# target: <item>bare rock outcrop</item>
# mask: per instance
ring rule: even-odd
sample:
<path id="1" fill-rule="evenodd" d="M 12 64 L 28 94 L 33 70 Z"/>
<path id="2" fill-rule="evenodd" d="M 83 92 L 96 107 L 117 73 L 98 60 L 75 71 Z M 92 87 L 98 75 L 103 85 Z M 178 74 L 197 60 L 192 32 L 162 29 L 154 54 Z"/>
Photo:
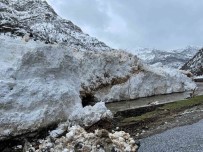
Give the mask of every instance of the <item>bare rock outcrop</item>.
<path id="1" fill-rule="evenodd" d="M 188 70 L 192 73 L 197 76 L 203 75 L 203 49 L 201 49 L 195 54 L 196 55 L 192 58 L 181 67 L 182 70 Z"/>

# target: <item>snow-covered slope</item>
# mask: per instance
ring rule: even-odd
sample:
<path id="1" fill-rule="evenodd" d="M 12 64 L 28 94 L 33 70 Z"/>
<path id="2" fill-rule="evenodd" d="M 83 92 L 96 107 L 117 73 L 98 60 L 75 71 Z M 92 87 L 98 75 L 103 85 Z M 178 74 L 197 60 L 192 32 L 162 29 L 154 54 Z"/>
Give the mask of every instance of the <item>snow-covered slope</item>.
<path id="1" fill-rule="evenodd" d="M 198 51 L 197 54 L 186 63 L 183 65 L 181 69 L 186 70 L 190 70 L 193 74 L 198 75 L 203 75 L 203 49 L 202 49 Z"/>
<path id="2" fill-rule="evenodd" d="M 63 19 L 56 14 L 54 10 L 50 7 L 46 1 L 38 0 L 0 0 L 0 32 L 10 32 L 14 35 L 24 36 L 26 32 L 32 33 L 33 39 L 43 41 L 47 43 L 62 43 L 66 45 L 71 46 L 75 45 L 82 50 L 82 49 L 89 50 L 95 50 L 99 51 L 104 50 L 109 50 L 110 48 L 103 43 L 99 41 L 95 38 L 91 37 L 88 35 L 83 33 L 81 29 L 70 21 Z"/>
<path id="3" fill-rule="evenodd" d="M 134 52 L 133 53 L 143 60 L 145 62 L 149 64 L 153 64 L 166 66 L 168 67 L 179 68 L 195 55 L 200 48 L 198 47 L 193 47 L 189 46 L 184 49 L 172 50 L 164 50 L 150 49 L 146 48 L 142 49 L 139 49 Z"/>
<path id="4" fill-rule="evenodd" d="M 61 19 L 45 1 L 37 0 L 0 0 L 0 14 L 1 18 L 0 23 L 1 32 L 0 37 L 0 102 L 0 139 L 18 135 L 32 131 L 67 120 L 86 126 L 91 125 L 104 117 L 111 117 L 111 113 L 106 108 L 104 103 L 98 103 L 92 107 L 91 106 L 82 108 L 92 100 L 110 102 L 131 99 L 165 93 L 180 92 L 194 88 L 195 84 L 188 78 L 176 70 L 172 70 L 152 68 L 144 64 L 135 56 L 126 52 L 112 49 L 101 42 L 85 34 L 76 26 L 69 21 Z M 27 32 L 31 32 L 34 37 L 29 40 L 25 36 Z M 48 13 L 51 17 L 47 18 Z M 61 32 L 57 33 L 58 29 Z"/>

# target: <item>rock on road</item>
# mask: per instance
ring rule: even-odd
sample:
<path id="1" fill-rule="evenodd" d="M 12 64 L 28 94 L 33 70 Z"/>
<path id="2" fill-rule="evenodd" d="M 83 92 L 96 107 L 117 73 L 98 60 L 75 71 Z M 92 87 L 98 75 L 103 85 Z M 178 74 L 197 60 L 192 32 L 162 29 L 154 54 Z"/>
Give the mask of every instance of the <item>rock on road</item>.
<path id="1" fill-rule="evenodd" d="M 203 152 L 203 120 L 200 121 L 191 125 L 184 126 L 171 129 L 162 133 L 143 139 L 140 140 L 140 144 L 141 144 L 139 149 L 138 152 Z"/>

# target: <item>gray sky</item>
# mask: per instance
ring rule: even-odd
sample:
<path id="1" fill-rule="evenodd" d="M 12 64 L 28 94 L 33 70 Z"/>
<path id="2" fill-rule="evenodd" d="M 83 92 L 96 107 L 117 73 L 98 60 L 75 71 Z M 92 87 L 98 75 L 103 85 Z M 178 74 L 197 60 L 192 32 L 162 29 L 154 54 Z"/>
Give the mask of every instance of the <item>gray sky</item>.
<path id="1" fill-rule="evenodd" d="M 189 45 L 198 46 L 203 46 L 203 0 L 47 0 L 49 3 L 61 17 L 68 19 L 78 26 L 86 33 L 97 38 L 113 48 L 119 48 L 133 50 L 139 47 L 145 47 L 161 49 L 170 49 L 183 48 Z"/>

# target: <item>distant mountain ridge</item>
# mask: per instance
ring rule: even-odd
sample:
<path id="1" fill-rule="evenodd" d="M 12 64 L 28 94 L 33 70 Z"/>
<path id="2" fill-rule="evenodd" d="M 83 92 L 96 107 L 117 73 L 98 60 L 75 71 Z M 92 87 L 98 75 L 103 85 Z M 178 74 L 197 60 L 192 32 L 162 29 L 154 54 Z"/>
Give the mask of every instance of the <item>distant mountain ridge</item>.
<path id="1" fill-rule="evenodd" d="M 195 47 L 189 46 L 183 49 L 171 50 L 170 51 L 154 49 L 145 48 L 136 50 L 134 53 L 136 55 L 140 58 L 145 62 L 149 64 L 157 64 L 169 67 L 178 68 L 179 68 L 193 57 L 197 52 L 200 48 L 199 47 Z"/>
<path id="2" fill-rule="evenodd" d="M 193 58 L 192 58 L 180 68 L 184 70 L 189 70 L 194 74 L 200 76 L 198 75 L 203 75 L 203 49 L 200 49 Z"/>

